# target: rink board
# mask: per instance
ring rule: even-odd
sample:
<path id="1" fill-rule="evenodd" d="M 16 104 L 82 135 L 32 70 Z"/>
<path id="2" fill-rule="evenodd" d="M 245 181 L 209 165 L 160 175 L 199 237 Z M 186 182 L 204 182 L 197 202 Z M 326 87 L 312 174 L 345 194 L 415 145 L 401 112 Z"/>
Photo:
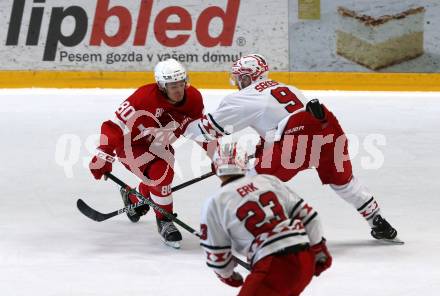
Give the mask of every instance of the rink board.
<path id="1" fill-rule="evenodd" d="M 294 85 L 301 89 L 314 90 L 336 90 L 359 91 L 440 91 L 440 74 L 434 73 L 371 73 L 313 72 L 272 72 L 269 77 L 275 80 Z M 27 88 L 31 87 L 54 88 L 134 88 L 144 84 L 154 82 L 153 72 L 110 72 L 48 71 L 0 71 L 0 88 Z M 232 88 L 229 83 L 229 72 L 190 72 L 190 81 L 195 87 L 209 89 L 223 89 Z"/>

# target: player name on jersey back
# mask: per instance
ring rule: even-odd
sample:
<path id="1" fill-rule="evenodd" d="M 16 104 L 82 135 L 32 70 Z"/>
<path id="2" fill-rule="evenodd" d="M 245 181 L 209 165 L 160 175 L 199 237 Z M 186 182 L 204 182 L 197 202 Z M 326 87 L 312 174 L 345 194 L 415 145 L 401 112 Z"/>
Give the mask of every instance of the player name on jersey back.
<path id="1" fill-rule="evenodd" d="M 269 255 L 293 246 L 307 244 L 309 240 L 304 226 L 300 220 L 296 219 L 291 220 L 289 216 L 296 205 L 300 203 L 300 199 L 291 195 L 280 181 L 269 175 L 257 175 L 255 176 L 245 176 L 229 183 L 225 184 L 217 194 L 209 199 L 202 213 L 202 223 L 211 221 L 208 226 L 206 239 L 203 245 L 210 246 L 211 250 L 230 245 L 239 253 L 247 257 L 248 261 L 252 264 Z M 221 227 L 209 227 L 214 225 L 221 225 Z M 230 235 L 231 240 L 224 239 Z"/>

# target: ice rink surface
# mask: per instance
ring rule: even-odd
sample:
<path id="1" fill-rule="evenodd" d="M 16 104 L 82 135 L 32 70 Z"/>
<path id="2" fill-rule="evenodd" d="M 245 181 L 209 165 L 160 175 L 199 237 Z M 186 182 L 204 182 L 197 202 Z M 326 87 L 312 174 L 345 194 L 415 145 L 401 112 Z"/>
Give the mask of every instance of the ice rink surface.
<path id="1" fill-rule="evenodd" d="M 151 212 L 137 224 L 130 223 L 124 214 L 100 223 L 87 219 L 76 209 L 76 199 L 81 198 L 100 211 L 109 212 L 123 207 L 117 186 L 110 182 L 96 182 L 86 168 L 101 122 L 111 117 L 113 111 L 133 90 L 0 90 L 0 237 L 0 294 L 9 296 L 50 295 L 100 296 L 107 295 L 234 295 L 239 291 L 221 283 L 207 267 L 197 238 L 182 229 L 184 238 L 180 251 L 164 246 L 158 235 L 155 220 Z M 303 294 L 307 296 L 369 296 L 440 295 L 440 156 L 440 93 L 416 93 L 306 92 L 307 97 L 318 97 L 335 113 L 347 133 L 352 135 L 354 172 L 372 191 L 381 205 L 383 214 L 399 232 L 399 237 L 407 243 L 402 246 L 381 245 L 370 237 L 368 225 L 352 208 L 338 197 L 326 186 L 322 186 L 316 173 L 312 169 L 302 173 L 288 184 L 319 211 L 334 261 L 333 267 L 313 281 Z M 220 185 L 215 176 L 174 193 L 175 210 L 183 221 L 197 229 L 202 202 Z M 177 173 L 174 185 L 208 171 L 206 160 L 202 163 L 202 154 L 189 143 L 177 143 Z M 228 91 L 203 91 L 207 111 L 213 110 Z M 114 165 L 114 173 L 134 186 L 137 181 L 119 165 Z"/>

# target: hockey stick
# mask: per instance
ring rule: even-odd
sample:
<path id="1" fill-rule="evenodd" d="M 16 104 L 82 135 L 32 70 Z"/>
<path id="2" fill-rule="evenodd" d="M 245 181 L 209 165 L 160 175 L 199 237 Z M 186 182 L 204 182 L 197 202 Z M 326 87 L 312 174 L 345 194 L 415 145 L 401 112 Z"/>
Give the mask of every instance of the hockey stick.
<path id="1" fill-rule="evenodd" d="M 138 203 L 130 205 L 115 211 L 108 213 L 101 213 L 96 210 L 92 208 L 81 199 L 77 199 L 77 206 L 80 212 L 89 218 L 95 221 L 100 222 L 108 219 L 123 213 L 125 213 L 143 205 L 148 203 L 141 199 Z M 201 176 L 188 181 L 171 188 L 172 192 L 174 192 L 184 188 L 190 185 L 210 177 L 214 175 L 212 171 Z M 106 177 L 110 179 L 122 187 L 126 188 L 126 184 L 111 174 L 107 174 Z"/>
<path id="2" fill-rule="evenodd" d="M 200 233 L 176 217 L 177 215 L 168 212 L 150 200 L 146 198 L 140 193 L 133 189 L 132 189 L 131 193 L 135 195 L 139 200 L 145 204 L 147 204 L 151 207 L 159 212 L 168 219 L 171 220 L 192 234 L 200 238 Z M 117 184 L 125 188 L 129 186 L 121 180 L 112 174 L 110 173 L 106 175 L 106 176 Z M 235 261 L 240 265 L 246 269 L 250 271 L 250 265 L 243 261 L 238 258 L 234 257 Z M 201 176 L 202 177 L 196 178 L 202 180 L 203 178 L 207 178 L 213 174 L 212 172 Z M 80 198 L 77 203 L 79 209 L 80 206 L 80 202 L 88 207 Z M 185 183 L 193 182 L 189 184 L 197 182 L 194 179 Z M 175 187 L 183 188 L 181 183 L 181 185 Z"/>

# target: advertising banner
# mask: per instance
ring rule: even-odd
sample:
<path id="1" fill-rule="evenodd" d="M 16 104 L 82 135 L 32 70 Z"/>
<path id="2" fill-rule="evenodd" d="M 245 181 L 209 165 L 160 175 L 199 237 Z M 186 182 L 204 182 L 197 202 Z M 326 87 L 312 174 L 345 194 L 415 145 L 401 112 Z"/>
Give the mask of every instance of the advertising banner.
<path id="1" fill-rule="evenodd" d="M 207 1 L 197 0 L 176 1 L 154 0 L 61 0 L 57 1 L 41 0 L 1 0 L 0 5 L 0 27 L 2 31 L 0 43 L 0 54 L 2 58 L 0 70 L 14 70 L 101 71 L 151 71 L 157 62 L 172 57 L 183 63 L 192 71 L 228 71 L 232 61 L 243 55 L 254 52 L 268 56 L 273 71 L 288 71 L 289 67 L 288 47 L 287 14 L 287 1 L 272 2 L 261 0 L 246 1 L 234 0 Z"/>
<path id="2" fill-rule="evenodd" d="M 422 72 L 427 73 L 440 72 L 440 1 L 416 0 L 343 0 L 326 1 L 322 0 L 296 0 L 289 2 L 289 28 L 290 70 L 305 72 L 374 72 Z"/>

